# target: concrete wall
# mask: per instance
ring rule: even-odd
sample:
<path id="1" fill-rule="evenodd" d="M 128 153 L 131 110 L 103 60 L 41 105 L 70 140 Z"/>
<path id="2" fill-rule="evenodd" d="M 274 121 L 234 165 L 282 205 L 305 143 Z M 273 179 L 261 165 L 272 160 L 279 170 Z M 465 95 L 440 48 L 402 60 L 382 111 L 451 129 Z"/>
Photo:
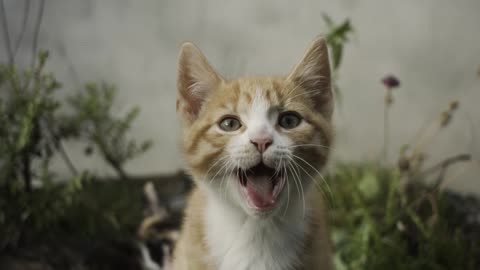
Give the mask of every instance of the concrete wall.
<path id="1" fill-rule="evenodd" d="M 347 46 L 340 76 L 344 100 L 336 115 L 338 134 L 335 158 L 346 160 L 364 160 L 378 157 L 382 146 L 382 111 L 384 90 L 380 82 L 381 77 L 388 73 L 396 74 L 402 82 L 401 88 L 395 92 L 395 102 L 391 114 L 391 163 L 401 144 L 407 142 L 424 123 L 434 118 L 453 99 L 460 100 L 460 109 L 451 126 L 437 138 L 430 148 L 432 162 L 457 153 L 472 152 L 475 158 L 480 158 L 479 126 L 480 122 L 480 81 L 475 72 L 480 64 L 480 36 L 477 31 L 480 24 L 480 0 L 413 0 L 395 1 L 389 0 L 285 1 L 236 1 L 214 0 L 203 1 L 113 0 L 47 0 L 39 45 L 52 51 L 49 66 L 65 84 L 68 91 L 75 91 L 85 80 L 104 80 L 115 83 L 120 89 L 117 112 L 122 113 L 131 105 L 138 104 L 143 109 L 132 134 L 140 138 L 152 138 L 156 144 L 148 154 L 130 163 L 127 168 L 132 173 L 172 172 L 183 165 L 177 149 L 177 123 L 174 112 L 176 58 L 179 46 L 184 40 L 191 40 L 199 45 L 215 67 L 227 77 L 249 74 L 280 74 L 288 72 L 300 57 L 313 37 L 326 31 L 321 14 L 326 13 L 336 20 L 350 18 L 356 30 L 355 36 Z M 479 168 L 478 164 L 467 168 L 466 174 L 449 184 L 457 189 L 480 192 Z M 11 31 L 16 34 L 20 26 L 23 0 L 5 0 Z M 101 175 L 110 171 L 96 159 L 84 159 L 79 145 L 68 145 L 75 161 L 83 167 L 94 167 Z M 28 43 L 31 38 L 30 30 L 19 53 L 19 62 L 27 61 L 30 51 Z M 0 58 L 5 59 L 5 51 L 2 47 Z M 33 11 L 39 1 L 33 1 Z"/>

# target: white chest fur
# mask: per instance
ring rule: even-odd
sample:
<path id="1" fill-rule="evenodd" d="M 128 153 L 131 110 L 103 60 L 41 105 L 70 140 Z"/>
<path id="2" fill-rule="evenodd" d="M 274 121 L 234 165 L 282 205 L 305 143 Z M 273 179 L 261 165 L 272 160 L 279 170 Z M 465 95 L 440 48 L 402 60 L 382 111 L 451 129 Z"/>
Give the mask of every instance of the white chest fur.
<path id="1" fill-rule="evenodd" d="M 209 247 L 211 263 L 220 270 L 256 270 L 260 269 L 271 270 L 287 270 L 298 264 L 305 233 L 305 223 L 302 211 L 289 210 L 282 218 L 259 218 L 248 216 L 241 210 L 211 197 L 208 202 L 205 214 L 206 241 Z"/>

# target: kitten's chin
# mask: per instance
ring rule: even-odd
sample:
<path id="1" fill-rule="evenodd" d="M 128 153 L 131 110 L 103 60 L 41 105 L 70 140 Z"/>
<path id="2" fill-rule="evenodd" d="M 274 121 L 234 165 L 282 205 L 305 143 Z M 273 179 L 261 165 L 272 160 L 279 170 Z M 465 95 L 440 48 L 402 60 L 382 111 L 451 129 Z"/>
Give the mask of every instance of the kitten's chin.
<path id="1" fill-rule="evenodd" d="M 266 215 L 274 211 L 277 207 L 279 205 L 280 197 L 285 185 L 285 177 L 274 169 L 267 166 L 260 162 L 259 164 L 246 170 L 239 170 L 237 174 L 237 179 L 239 183 L 241 198 L 243 199 L 248 213 L 260 216 Z"/>

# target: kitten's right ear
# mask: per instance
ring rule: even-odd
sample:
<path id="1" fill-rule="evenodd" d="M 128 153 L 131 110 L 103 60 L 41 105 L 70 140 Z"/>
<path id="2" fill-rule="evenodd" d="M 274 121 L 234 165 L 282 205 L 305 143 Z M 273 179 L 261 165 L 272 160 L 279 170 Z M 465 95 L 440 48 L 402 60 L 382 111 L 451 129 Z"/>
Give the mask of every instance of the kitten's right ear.
<path id="1" fill-rule="evenodd" d="M 317 37 L 312 43 L 302 59 L 295 67 L 288 77 L 288 80 L 292 81 L 293 83 L 302 87 L 305 91 L 305 95 L 314 102 L 315 109 L 328 119 L 331 119 L 334 105 L 333 98 L 333 94 L 331 88 L 331 76 L 327 45 L 325 39 L 321 37 Z"/>
<path id="2" fill-rule="evenodd" d="M 177 112 L 182 116 L 183 120 L 190 124 L 195 120 L 196 120 L 204 102 L 210 91 L 218 86 L 223 80 L 215 71 L 208 62 L 205 57 L 197 47 L 191 43 L 187 42 L 182 45 L 179 56 L 177 76 L 177 97 L 176 106 Z"/>

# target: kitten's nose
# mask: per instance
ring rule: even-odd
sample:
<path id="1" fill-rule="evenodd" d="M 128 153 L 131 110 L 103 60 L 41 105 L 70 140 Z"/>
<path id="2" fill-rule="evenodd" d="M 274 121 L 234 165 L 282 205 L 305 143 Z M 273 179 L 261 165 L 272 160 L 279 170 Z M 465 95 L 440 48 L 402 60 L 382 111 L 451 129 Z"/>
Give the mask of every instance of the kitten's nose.
<path id="1" fill-rule="evenodd" d="M 260 137 L 252 139 L 249 141 L 254 145 L 255 145 L 259 152 L 262 153 L 272 144 L 272 139 L 269 137 Z"/>

